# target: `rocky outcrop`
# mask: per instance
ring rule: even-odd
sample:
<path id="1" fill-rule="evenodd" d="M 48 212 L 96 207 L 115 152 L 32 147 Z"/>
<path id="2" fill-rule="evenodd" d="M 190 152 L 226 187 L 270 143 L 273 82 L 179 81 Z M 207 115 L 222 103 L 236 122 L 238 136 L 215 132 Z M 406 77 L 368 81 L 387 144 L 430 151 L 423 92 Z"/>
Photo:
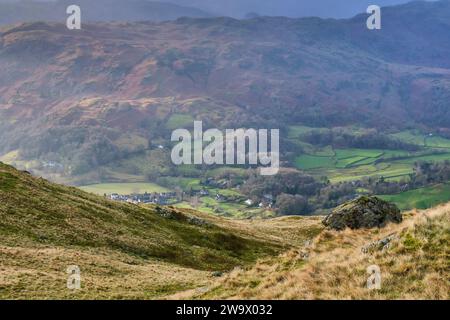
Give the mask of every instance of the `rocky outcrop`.
<path id="1" fill-rule="evenodd" d="M 324 219 L 323 224 L 332 229 L 339 230 L 343 230 L 347 228 L 354 229 L 384 227 L 388 222 L 400 223 L 402 220 L 402 216 L 400 211 L 397 206 L 376 197 L 364 196 L 346 203 L 336 208 Z"/>
<path id="2" fill-rule="evenodd" d="M 193 225 L 200 226 L 210 226 L 211 224 L 207 221 L 203 219 L 197 217 L 184 214 L 178 210 L 171 206 L 166 207 L 156 206 L 155 210 L 157 214 L 158 214 L 164 218 L 174 220 L 186 222 Z"/>

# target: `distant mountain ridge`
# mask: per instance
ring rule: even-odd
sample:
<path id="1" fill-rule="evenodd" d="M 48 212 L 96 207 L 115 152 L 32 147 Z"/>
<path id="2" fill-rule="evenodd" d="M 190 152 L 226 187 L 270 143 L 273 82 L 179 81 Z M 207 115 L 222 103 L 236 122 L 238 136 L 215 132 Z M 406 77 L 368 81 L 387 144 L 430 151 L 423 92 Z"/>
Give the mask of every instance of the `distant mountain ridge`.
<path id="1" fill-rule="evenodd" d="M 172 128 L 166 124 L 171 117 L 179 114 L 203 121 L 207 127 L 232 128 L 244 127 L 283 128 L 292 123 L 321 127 L 357 124 L 382 130 L 417 128 L 433 131 L 448 127 L 450 122 L 450 41 L 450 1 L 419 2 L 383 9 L 383 29 L 372 32 L 365 27 L 366 14 L 343 20 L 311 18 L 293 19 L 279 17 L 238 20 L 228 18 L 182 19 L 160 23 L 104 23 L 86 24 L 80 32 L 68 31 L 63 24 L 47 23 L 28 23 L 0 29 L 0 130 L 0 154 L 18 150 L 21 157 L 27 159 L 53 159 L 68 164 L 75 162 L 84 164 L 78 172 L 127 157 L 159 141 L 168 141 Z"/>
<path id="2" fill-rule="evenodd" d="M 80 0 L 75 3 L 82 8 L 82 20 L 86 22 L 101 21 L 159 21 L 174 20 L 181 17 L 207 17 L 211 16 L 209 13 L 195 8 L 168 3 L 142 0 L 130 0 L 126 1 L 116 0 L 98 0 L 94 1 L 84 0 Z M 0 25 L 11 24 L 21 22 L 33 22 L 37 21 L 56 22 L 64 22 L 67 18 L 66 9 L 69 5 L 74 4 L 73 1 L 65 0 L 60 0 L 53 2 L 39 2 L 23 1 L 12 3 L 0 3 Z"/>
<path id="3" fill-rule="evenodd" d="M 229 16 L 237 18 L 243 18 L 249 13 L 255 13 L 264 16 L 285 16 L 294 18 L 316 16 L 324 18 L 346 18 L 351 17 L 360 12 L 364 12 L 369 5 L 376 4 L 380 6 L 389 6 L 402 4 L 408 2 L 407 0 L 379 0 L 375 3 L 370 0 L 347 0 L 343 1 L 329 0 L 161 0 L 161 1 L 196 7 L 221 16 Z"/>

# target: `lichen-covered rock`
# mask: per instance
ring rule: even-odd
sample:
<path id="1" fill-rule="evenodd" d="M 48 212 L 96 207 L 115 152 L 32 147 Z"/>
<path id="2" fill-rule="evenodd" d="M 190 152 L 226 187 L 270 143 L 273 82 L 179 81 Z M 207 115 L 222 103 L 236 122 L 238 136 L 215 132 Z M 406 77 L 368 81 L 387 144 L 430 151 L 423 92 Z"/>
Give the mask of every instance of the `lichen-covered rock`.
<path id="1" fill-rule="evenodd" d="M 365 254 L 371 253 L 377 251 L 384 251 L 389 249 L 391 245 L 391 242 L 397 239 L 398 239 L 398 235 L 394 233 L 394 234 L 389 235 L 389 236 L 377 241 L 369 243 L 369 244 L 364 246 L 361 248 L 361 252 Z"/>
<path id="2" fill-rule="evenodd" d="M 363 196 L 355 200 L 350 201 L 334 209 L 323 221 L 324 225 L 332 229 L 339 230 L 343 230 L 346 228 L 356 229 L 367 228 L 384 227 L 388 222 L 400 223 L 402 220 L 402 216 L 400 211 L 397 206 L 376 197 Z"/>

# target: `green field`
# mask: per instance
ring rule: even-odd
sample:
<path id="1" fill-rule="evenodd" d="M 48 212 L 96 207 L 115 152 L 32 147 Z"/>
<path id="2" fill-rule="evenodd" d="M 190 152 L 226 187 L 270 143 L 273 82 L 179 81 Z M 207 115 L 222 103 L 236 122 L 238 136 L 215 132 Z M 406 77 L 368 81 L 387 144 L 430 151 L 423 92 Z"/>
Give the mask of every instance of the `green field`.
<path id="1" fill-rule="evenodd" d="M 200 183 L 200 179 L 196 178 L 178 177 L 165 177 L 161 180 L 165 181 L 162 184 L 166 185 L 172 188 L 174 188 L 178 187 L 186 191 L 192 188 L 194 190 L 198 190 L 202 189 L 202 187 Z"/>
<path id="2" fill-rule="evenodd" d="M 382 159 L 390 159 L 395 158 L 406 157 L 411 156 L 411 153 L 407 151 L 401 150 L 384 150 L 383 153 Z"/>
<path id="3" fill-rule="evenodd" d="M 426 134 L 413 130 L 405 131 L 390 135 L 393 137 L 401 141 L 408 143 L 430 148 L 446 148 L 450 149 L 450 140 L 448 139 L 430 134 Z"/>
<path id="4" fill-rule="evenodd" d="M 417 145 L 421 146 L 425 146 L 425 135 L 418 132 L 412 131 L 401 131 L 403 132 L 396 133 L 391 135 L 391 137 L 395 138 L 403 142 Z"/>
<path id="5" fill-rule="evenodd" d="M 437 205 L 443 203 L 450 201 L 450 183 L 446 184 L 442 184 L 430 187 L 427 187 L 409 191 L 398 194 L 392 195 L 384 195 L 379 197 L 385 200 L 392 202 L 398 205 L 400 209 L 407 210 L 415 208 L 420 209 L 427 209 Z"/>
<path id="6" fill-rule="evenodd" d="M 209 170 L 207 174 L 211 176 L 215 176 L 220 175 L 226 173 L 232 173 L 239 176 L 245 175 L 247 171 L 248 170 L 244 168 L 234 167 L 230 166 L 230 167 L 223 166 L 223 167 L 216 168 Z"/>
<path id="7" fill-rule="evenodd" d="M 335 167 L 336 163 L 336 162 L 333 157 L 311 156 L 313 155 L 303 155 L 296 158 L 295 163 L 297 167 L 298 168 L 302 170 L 306 170 L 318 168 L 331 168 Z"/>
<path id="8" fill-rule="evenodd" d="M 394 162 L 398 163 L 409 164 L 413 164 L 418 161 L 439 162 L 450 160 L 450 153 L 441 153 L 443 154 L 438 154 L 419 156 L 414 156 L 400 160 L 394 161 Z"/>
<path id="9" fill-rule="evenodd" d="M 362 162 L 366 162 L 367 160 L 371 160 L 372 162 L 376 160 L 368 158 L 365 157 L 357 156 L 355 157 L 351 157 L 343 159 L 339 159 L 336 164 L 336 168 L 346 168 L 355 164 Z"/>
<path id="10" fill-rule="evenodd" d="M 450 140 L 444 138 L 433 136 L 435 137 L 430 137 L 426 139 L 426 145 L 427 147 L 438 148 L 449 148 L 450 150 Z"/>
<path id="11" fill-rule="evenodd" d="M 415 163 L 419 161 L 440 162 L 450 159 L 450 149 L 446 149 L 450 144 L 450 140 L 434 136 L 427 136 L 411 131 L 406 131 L 392 135 L 392 136 L 405 142 L 412 143 L 423 146 L 421 150 L 414 152 L 410 152 L 401 150 L 357 149 L 353 148 L 341 149 L 334 149 L 330 146 L 324 147 L 318 147 L 302 142 L 300 137 L 297 141 L 304 146 L 303 149 L 305 153 L 295 158 L 294 164 L 298 169 L 306 171 L 315 176 L 327 176 L 332 183 L 359 180 L 365 177 L 383 177 L 387 180 L 394 181 L 405 179 L 412 173 Z M 290 136 L 300 135 L 315 129 L 306 127 L 290 127 Z"/>
<path id="12" fill-rule="evenodd" d="M 384 153 L 385 152 L 381 150 L 369 149 L 357 149 L 351 148 L 353 149 L 337 149 L 336 151 L 336 155 L 337 159 L 345 159 L 355 157 L 373 158 L 377 158 L 381 157 Z"/>
<path id="13" fill-rule="evenodd" d="M 168 120 L 166 124 L 166 128 L 170 130 L 176 130 L 174 129 L 184 128 L 190 125 L 193 125 L 194 120 L 191 115 L 187 114 L 173 114 Z"/>
<path id="14" fill-rule="evenodd" d="M 202 212 L 221 216 L 226 217 L 231 217 L 237 219 L 245 219 L 250 217 L 254 217 L 267 218 L 276 216 L 274 212 L 264 208 L 250 208 L 245 205 L 240 203 L 222 202 L 217 201 L 214 197 L 201 197 L 197 206 L 194 208 L 191 203 L 187 202 L 178 203 L 173 206 L 186 209 L 196 209 Z M 223 189 L 219 193 L 224 194 Z"/>
<path id="15" fill-rule="evenodd" d="M 377 159 L 375 158 L 363 158 L 362 160 L 351 163 L 351 166 L 354 167 L 367 165 L 371 165 L 375 163 Z"/>
<path id="16" fill-rule="evenodd" d="M 127 195 L 135 193 L 138 194 L 142 194 L 146 192 L 150 193 L 157 192 L 166 192 L 170 190 L 168 189 L 153 183 L 101 183 L 103 184 L 98 184 L 83 186 L 79 188 L 84 191 L 100 195 L 117 193 L 118 194 Z"/>
<path id="17" fill-rule="evenodd" d="M 366 177 L 383 177 L 387 180 L 397 180 L 409 178 L 408 177 L 409 174 L 413 173 L 413 169 L 412 166 L 401 164 L 396 164 L 380 163 L 375 166 L 373 165 L 367 165 L 349 168 L 350 169 L 335 169 L 322 172 L 322 175 L 327 175 L 332 183 L 336 183 L 348 181 L 353 181 L 360 180 Z"/>
<path id="18" fill-rule="evenodd" d="M 449 156 L 440 154 L 424 156 L 418 156 L 400 160 L 395 160 L 391 158 L 406 157 L 410 155 L 408 152 L 400 151 L 369 149 L 337 149 L 330 152 L 331 156 L 321 156 L 305 154 L 296 158 L 295 164 L 298 169 L 309 171 L 313 174 L 322 175 L 327 175 L 331 180 L 342 181 L 355 180 L 367 176 L 375 175 L 387 177 L 394 177 L 411 174 L 414 163 L 419 160 L 430 160 L 441 161 Z"/>

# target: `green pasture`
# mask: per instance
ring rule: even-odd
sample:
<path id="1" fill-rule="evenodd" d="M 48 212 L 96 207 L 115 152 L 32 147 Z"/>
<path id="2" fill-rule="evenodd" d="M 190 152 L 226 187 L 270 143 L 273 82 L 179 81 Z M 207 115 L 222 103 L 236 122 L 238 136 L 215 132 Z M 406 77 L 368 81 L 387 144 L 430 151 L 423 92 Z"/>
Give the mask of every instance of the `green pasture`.
<path id="1" fill-rule="evenodd" d="M 414 209 L 412 208 L 421 209 L 425 209 L 433 207 L 439 204 L 444 203 L 450 201 L 450 183 L 445 184 L 440 184 L 435 186 L 422 188 L 401 193 L 393 195 L 387 195 L 379 196 L 384 200 L 392 202 L 398 205 L 400 209 L 405 210 Z"/>
<path id="2" fill-rule="evenodd" d="M 84 191 L 100 195 L 107 194 L 111 194 L 115 193 L 124 195 L 133 193 L 142 194 L 146 192 L 150 193 L 157 192 L 166 192 L 170 190 L 168 189 L 153 183 L 104 183 L 100 184 L 96 184 L 79 187 Z"/>
<path id="3" fill-rule="evenodd" d="M 170 130 L 173 130 L 181 128 L 185 128 L 193 125 L 194 120 L 192 116 L 188 114 L 174 114 L 169 117 L 169 118 L 166 124 L 166 128 Z"/>

